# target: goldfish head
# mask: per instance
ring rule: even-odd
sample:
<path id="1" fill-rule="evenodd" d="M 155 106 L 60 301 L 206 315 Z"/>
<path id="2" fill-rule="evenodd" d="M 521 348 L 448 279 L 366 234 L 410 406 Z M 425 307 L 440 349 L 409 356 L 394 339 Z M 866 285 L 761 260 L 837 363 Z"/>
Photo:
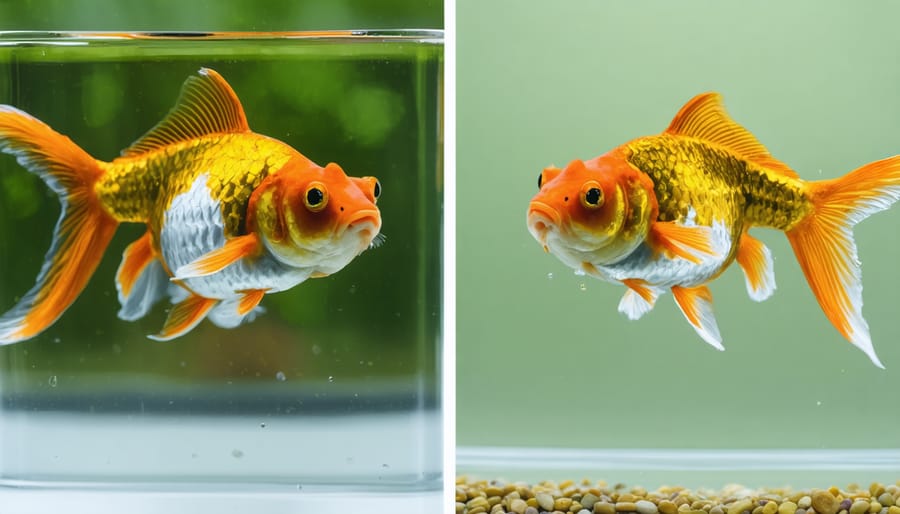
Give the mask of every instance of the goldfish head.
<path id="1" fill-rule="evenodd" d="M 252 195 L 249 206 L 248 227 L 257 231 L 268 249 L 278 260 L 292 267 L 308 269 L 316 276 L 328 275 L 341 269 L 366 248 L 380 241 L 377 237 L 381 226 L 381 215 L 376 203 L 381 191 L 380 183 L 373 177 L 348 177 L 338 164 L 331 163 L 323 168 L 298 157 L 294 159 L 277 172 L 269 175 Z"/>
<path id="2" fill-rule="evenodd" d="M 539 191 L 530 202 L 527 217 L 528 230 L 547 252 L 553 253 L 570 267 L 585 270 L 596 264 L 604 265 L 615 263 L 634 251 L 647 236 L 656 205 L 653 195 L 652 186 L 641 180 L 640 175 L 623 157 L 611 153 L 588 162 L 573 160 L 564 170 L 554 167 L 545 168 L 538 178 Z"/>

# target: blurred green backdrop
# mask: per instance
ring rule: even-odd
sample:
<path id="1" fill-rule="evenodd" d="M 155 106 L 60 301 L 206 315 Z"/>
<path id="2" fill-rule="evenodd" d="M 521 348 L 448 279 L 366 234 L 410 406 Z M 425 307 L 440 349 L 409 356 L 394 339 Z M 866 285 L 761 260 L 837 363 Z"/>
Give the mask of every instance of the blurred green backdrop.
<path id="1" fill-rule="evenodd" d="M 662 132 L 684 102 L 704 90 L 720 91 L 733 118 L 756 134 L 772 153 L 810 180 L 838 176 L 862 164 L 900 152 L 900 32 L 895 29 L 900 6 L 892 2 L 794 1 L 596 1 L 535 2 L 458 0 L 458 246 L 457 433 L 459 445 L 515 445 L 538 447 L 734 448 L 783 447 L 823 448 L 900 447 L 900 413 L 893 400 L 900 389 L 900 238 L 900 205 L 866 220 L 855 230 L 863 271 L 865 315 L 886 372 L 875 368 L 863 353 L 846 343 L 823 316 L 782 233 L 756 230 L 774 254 L 777 292 L 763 304 L 748 299 L 740 271 L 731 269 L 711 285 L 726 352 L 716 352 L 696 335 L 667 294 L 641 321 L 630 322 L 615 309 L 625 289 L 577 275 L 539 247 L 526 230 L 525 213 L 542 167 L 595 157 L 632 138 Z"/>
<path id="2" fill-rule="evenodd" d="M 255 0 L 159 0 L 151 2 L 124 2 L 116 0 L 0 0 L 0 30 L 69 30 L 210 31 L 214 30 L 269 31 L 411 28 L 439 29 L 443 27 L 443 0 L 271 0 L 262 2 Z"/>

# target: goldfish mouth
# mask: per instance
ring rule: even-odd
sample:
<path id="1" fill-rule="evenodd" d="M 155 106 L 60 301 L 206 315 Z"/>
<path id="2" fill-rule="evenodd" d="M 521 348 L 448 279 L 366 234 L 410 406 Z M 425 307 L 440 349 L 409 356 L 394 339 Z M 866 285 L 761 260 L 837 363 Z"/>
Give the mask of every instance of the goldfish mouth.
<path id="1" fill-rule="evenodd" d="M 367 245 L 376 237 L 379 232 L 381 225 L 381 219 L 379 210 L 369 209 L 359 211 L 352 216 L 346 226 L 344 232 L 350 232 L 358 235 L 365 240 Z"/>
<path id="2" fill-rule="evenodd" d="M 530 231 L 535 238 L 543 246 L 545 251 L 549 251 L 547 240 L 547 235 L 552 229 L 560 226 L 561 218 L 557 210 L 541 202 L 534 201 L 530 203 L 527 219 L 528 226 Z"/>

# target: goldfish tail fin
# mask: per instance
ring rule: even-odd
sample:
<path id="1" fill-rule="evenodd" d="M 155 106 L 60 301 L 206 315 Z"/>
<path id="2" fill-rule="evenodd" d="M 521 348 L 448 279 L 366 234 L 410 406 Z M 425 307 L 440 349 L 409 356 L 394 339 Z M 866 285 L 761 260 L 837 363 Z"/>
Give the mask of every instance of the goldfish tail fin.
<path id="1" fill-rule="evenodd" d="M 99 263 L 118 224 L 101 206 L 93 187 L 103 172 L 99 163 L 65 136 L 54 131 L 42 122 L 19 110 L 6 105 L 0 105 L 0 151 L 13 155 L 22 166 L 41 177 L 48 186 L 59 195 L 62 210 L 54 231 L 53 241 L 34 285 L 11 310 L 0 316 L 0 344 L 12 343 L 33 337 L 51 325 L 71 304 L 83 289 Z"/>
<path id="2" fill-rule="evenodd" d="M 862 298 L 861 268 L 852 234 L 852 227 L 873 213 L 886 209 L 900 198 L 900 155 L 867 164 L 837 179 L 808 183 L 814 210 L 788 232 L 787 236 L 815 297 L 829 320 L 844 337 L 865 353 L 876 366 L 884 368 L 873 348 L 867 324 L 861 313 L 863 303 Z"/>

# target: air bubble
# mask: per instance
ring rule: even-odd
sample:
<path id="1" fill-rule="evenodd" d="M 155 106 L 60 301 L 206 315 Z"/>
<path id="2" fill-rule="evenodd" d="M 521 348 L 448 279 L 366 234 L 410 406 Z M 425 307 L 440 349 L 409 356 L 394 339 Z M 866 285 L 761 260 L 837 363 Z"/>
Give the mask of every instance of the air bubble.
<path id="1" fill-rule="evenodd" d="M 582 291 L 586 291 L 587 288 L 585 283 L 581 283 L 579 286 L 579 289 Z"/>
<path id="2" fill-rule="evenodd" d="M 56 375 L 51 375 L 48 380 L 48 384 L 52 387 L 57 387 L 58 383 L 58 379 Z"/>
<path id="3" fill-rule="evenodd" d="M 282 371 L 278 371 L 275 376 L 278 381 L 284 381 L 286 380 L 286 376 Z"/>

